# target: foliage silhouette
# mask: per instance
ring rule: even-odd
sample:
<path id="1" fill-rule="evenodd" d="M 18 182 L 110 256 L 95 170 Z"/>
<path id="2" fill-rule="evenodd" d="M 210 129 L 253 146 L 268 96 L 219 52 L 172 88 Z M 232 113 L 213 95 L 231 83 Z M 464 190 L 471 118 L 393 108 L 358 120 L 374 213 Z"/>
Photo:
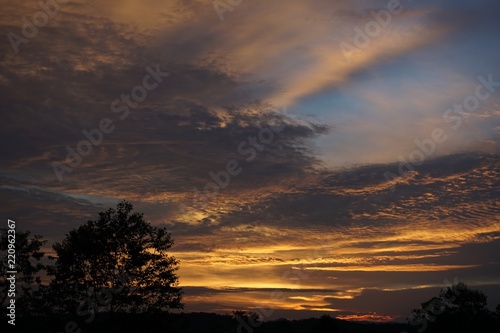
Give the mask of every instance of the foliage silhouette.
<path id="1" fill-rule="evenodd" d="M 434 297 L 428 301 L 422 303 L 420 308 L 412 310 L 412 315 L 408 322 L 413 326 L 416 326 L 418 332 L 424 332 L 428 333 L 439 332 L 443 333 L 450 332 L 498 332 L 498 321 L 494 313 L 488 310 L 487 305 L 487 298 L 485 294 L 477 290 L 471 290 L 464 282 L 460 282 L 440 291 L 438 297 Z"/>
<path id="2" fill-rule="evenodd" d="M 257 327 L 246 328 L 232 315 L 224 315 L 212 313 L 172 313 L 150 314 L 134 314 L 116 313 L 117 320 L 123 325 L 117 327 L 116 322 L 102 321 L 97 320 L 95 325 L 88 327 L 81 326 L 82 332 L 101 333 L 117 332 L 121 333 L 152 332 L 185 333 L 197 333 L 201 332 L 214 333 L 308 333 L 331 333 L 335 332 L 356 333 L 400 333 L 408 329 L 408 325 L 400 323 L 373 323 L 353 322 L 332 318 L 314 318 L 294 320 L 283 319 L 263 322 Z M 46 332 L 55 331 L 54 327 L 64 328 L 65 323 L 72 318 L 70 317 L 60 315 L 49 318 L 37 318 L 31 321 L 22 321 L 23 327 L 16 327 L 16 331 L 20 328 L 19 332 L 31 332 L 35 331 Z"/>
<path id="3" fill-rule="evenodd" d="M 184 308 L 181 302 L 182 290 L 178 287 L 178 278 L 175 272 L 178 268 L 178 260 L 166 254 L 173 244 L 170 234 L 163 228 L 155 227 L 144 221 L 143 214 L 132 213 L 133 207 L 130 202 L 123 201 L 117 204 L 116 210 L 111 208 L 100 213 L 97 220 L 90 221 L 69 233 L 62 242 L 54 244 L 53 248 L 57 255 L 55 265 L 48 270 L 54 277 L 49 287 L 52 301 L 53 312 L 66 313 L 75 313 L 86 317 L 86 322 L 91 322 L 97 313 L 104 312 L 111 314 L 118 312 L 143 313 L 161 312 L 170 309 Z"/>
<path id="4" fill-rule="evenodd" d="M 388 323 L 360 323 L 341 320 L 327 316 L 316 319 L 261 321 L 258 314 L 253 312 L 235 311 L 230 315 L 219 315 L 211 313 L 169 313 L 165 310 L 182 308 L 182 289 L 178 287 L 178 261 L 166 253 L 174 243 L 165 228 L 155 227 L 144 221 L 142 214 L 132 212 L 132 204 L 123 200 L 116 207 L 100 213 L 97 220 L 91 221 L 70 232 L 61 243 L 56 243 L 53 247 L 57 255 L 55 265 L 47 266 L 42 263 L 44 254 L 40 249 L 47 242 L 40 236 L 25 232 L 16 231 L 16 259 L 17 281 L 22 283 L 22 290 L 16 301 L 21 319 L 16 325 L 19 332 L 46 331 L 63 328 L 75 319 L 76 315 L 86 317 L 75 327 L 82 332 L 113 332 L 162 331 L 187 333 L 194 332 L 251 332 L 255 333 L 280 332 L 294 333 L 337 332 L 373 332 L 398 333 L 403 331 L 424 333 L 471 332 L 500 332 L 500 303 L 494 312 L 487 309 L 487 296 L 480 291 L 470 289 L 465 283 L 461 282 L 440 291 L 439 295 L 421 304 L 420 308 L 414 310 L 408 324 Z M 0 267 L 0 273 L 3 279 L 0 283 L 0 299 L 4 304 L 8 287 L 5 279 L 8 268 L 5 258 Z M 45 269 L 54 278 L 48 287 L 41 284 L 40 273 Z M 7 231 L 0 228 L 0 251 L 7 252 Z M 42 308 L 49 310 L 43 313 Z"/>

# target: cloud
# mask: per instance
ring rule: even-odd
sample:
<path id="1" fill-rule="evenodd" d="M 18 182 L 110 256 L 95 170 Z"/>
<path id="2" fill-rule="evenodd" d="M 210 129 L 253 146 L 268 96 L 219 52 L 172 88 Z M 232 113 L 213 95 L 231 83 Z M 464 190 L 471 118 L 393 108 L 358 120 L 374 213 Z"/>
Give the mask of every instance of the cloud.
<path id="1" fill-rule="evenodd" d="M 419 294 L 423 286 L 437 286 L 445 275 L 457 274 L 480 285 L 496 285 L 499 232 L 497 200 L 498 168 L 498 98 L 493 96 L 464 122 L 464 127 L 405 179 L 386 180 L 386 170 L 398 175 L 397 157 L 414 149 L 414 138 L 424 138 L 434 127 L 442 125 L 442 111 L 474 90 L 477 75 L 496 72 L 494 14 L 483 2 L 472 8 L 465 2 L 414 2 L 394 18 L 391 25 L 347 61 L 338 44 L 352 41 L 358 27 L 373 19 L 369 11 L 385 9 L 386 2 L 306 1 L 243 2 L 220 23 L 211 1 L 148 1 L 146 5 L 133 1 L 72 1 L 15 54 L 7 40 L 0 46 L 1 138 L 0 197 L 5 204 L 1 213 L 16 220 L 22 228 L 45 235 L 51 241 L 60 241 L 64 234 L 125 197 L 154 224 L 169 227 L 176 242 L 172 253 L 181 260 L 181 283 L 186 286 L 191 309 L 215 309 L 256 308 L 274 289 L 283 292 L 287 298 L 272 301 L 277 314 L 337 312 L 352 318 L 383 318 L 400 314 L 392 304 L 377 314 L 365 305 L 383 295 Z M 85 138 L 81 131 L 95 128 L 103 118 L 111 118 L 116 128 L 60 183 L 51 168 L 52 161 L 65 162 L 66 150 Z M 111 103 L 142 83 L 148 65 L 157 65 L 170 74 L 123 121 L 111 109 Z M 6 4 L 6 19 L 0 25 L 0 34 L 21 33 L 22 18 L 39 10 L 37 3 Z M 232 159 L 243 169 L 217 196 L 204 201 L 197 192 L 215 179 L 209 174 L 224 171 Z M 241 145 L 279 127 L 261 148 L 241 153 Z M 489 54 L 473 62 L 468 54 Z M 492 154 L 464 152 L 489 150 Z M 352 168 L 339 168 L 349 162 Z M 491 47 L 492 52 L 478 52 Z"/>

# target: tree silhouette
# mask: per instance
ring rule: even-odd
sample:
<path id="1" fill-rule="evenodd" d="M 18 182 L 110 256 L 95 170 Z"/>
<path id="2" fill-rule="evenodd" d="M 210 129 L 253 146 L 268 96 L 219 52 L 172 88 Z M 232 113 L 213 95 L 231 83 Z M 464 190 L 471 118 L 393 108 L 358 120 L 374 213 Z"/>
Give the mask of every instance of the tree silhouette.
<path id="1" fill-rule="evenodd" d="M 338 332 L 337 323 L 335 319 L 327 315 L 322 315 L 314 327 L 313 332 L 316 332 L 321 333 L 326 332 L 331 333 Z"/>
<path id="2" fill-rule="evenodd" d="M 9 236 L 9 229 L 4 228 L 0 230 L 0 251 L 1 255 L 0 276 L 2 277 L 0 281 L 0 305 L 4 304 L 8 295 L 9 284 L 7 280 L 8 275 L 7 271 L 16 271 L 15 278 L 17 288 L 16 293 L 17 312 L 21 315 L 24 313 L 34 313 L 38 307 L 35 300 L 40 298 L 41 278 L 39 273 L 47 267 L 41 262 L 45 252 L 41 252 L 41 247 L 47 242 L 39 235 L 33 235 L 28 231 L 21 231 L 17 230 L 12 232 L 15 236 L 15 252 L 14 257 L 8 257 Z M 15 265 L 10 267 L 8 259 L 15 258 Z"/>
<path id="3" fill-rule="evenodd" d="M 421 308 L 413 310 L 409 323 L 414 326 L 418 327 L 418 332 L 469 332 L 495 332 L 495 317 L 493 313 L 487 309 L 487 298 L 485 294 L 477 290 L 470 290 L 465 283 L 460 282 L 452 286 L 441 290 L 439 296 L 432 299 L 421 304 Z"/>
<path id="4" fill-rule="evenodd" d="M 163 311 L 184 307 L 181 302 L 182 291 L 178 286 L 178 278 L 175 272 L 178 268 L 178 260 L 166 254 L 173 244 L 171 236 L 164 228 L 155 227 L 144 221 L 143 214 L 132 213 L 133 207 L 130 202 L 124 201 L 117 204 L 116 210 L 111 208 L 100 213 L 97 220 L 91 221 L 70 232 L 61 243 L 56 243 L 53 247 L 57 255 L 57 261 L 50 271 L 54 278 L 51 283 L 50 287 L 54 310 L 62 312 L 75 311 L 80 315 L 88 315 L 87 322 L 93 319 L 98 312 L 105 312 L 112 314 L 116 312 L 127 312 L 138 313 Z"/>
<path id="5" fill-rule="evenodd" d="M 244 329 L 248 330 L 252 330 L 262 325 L 259 314 L 251 311 L 247 312 L 241 310 L 237 310 L 232 312 L 232 318 L 236 320 L 238 322 L 239 326 L 239 330 L 243 330 Z"/>

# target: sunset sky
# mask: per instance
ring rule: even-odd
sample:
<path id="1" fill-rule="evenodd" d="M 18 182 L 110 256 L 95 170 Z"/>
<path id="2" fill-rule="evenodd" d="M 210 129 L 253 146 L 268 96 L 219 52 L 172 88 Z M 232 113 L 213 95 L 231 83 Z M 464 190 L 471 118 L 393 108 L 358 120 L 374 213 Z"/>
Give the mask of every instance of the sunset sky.
<path id="1" fill-rule="evenodd" d="M 44 235 L 49 241 L 46 251 L 70 231 L 125 198 L 154 225 L 167 226 L 175 242 L 171 253 L 180 260 L 179 281 L 185 292 L 185 311 L 229 312 L 233 310 L 259 310 L 265 319 L 304 318 L 326 314 L 352 320 L 403 321 L 412 309 L 458 279 L 488 294 L 490 307 L 500 303 L 500 179 L 500 2 L 492 0 L 390 0 L 271 0 L 140 0 L 48 0 L 45 13 L 38 1 L 1 1 L 0 85 L 1 139 L 0 191 L 2 219 L 15 219 L 18 229 Z"/>

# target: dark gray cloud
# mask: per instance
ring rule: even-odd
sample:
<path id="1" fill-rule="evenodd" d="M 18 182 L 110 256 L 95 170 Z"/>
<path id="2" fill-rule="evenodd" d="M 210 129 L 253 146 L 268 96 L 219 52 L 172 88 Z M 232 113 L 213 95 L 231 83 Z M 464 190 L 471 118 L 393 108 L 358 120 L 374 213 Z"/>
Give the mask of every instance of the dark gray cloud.
<path id="1" fill-rule="evenodd" d="M 393 177 L 385 178 L 386 171 L 398 176 L 398 164 L 367 166 L 344 171 L 319 173 L 313 181 L 287 193 L 278 193 L 249 207 L 244 211 L 228 215 L 223 221 L 229 224 L 259 221 L 272 221 L 272 225 L 295 226 L 307 225 L 340 226 L 351 225 L 355 226 L 366 225 L 376 227 L 377 222 L 387 226 L 394 224 L 406 223 L 405 218 L 416 219 L 421 218 L 420 223 L 438 223 L 437 221 L 451 220 L 459 224 L 465 219 L 470 223 L 479 223 L 495 219 L 499 211 L 497 203 L 500 166 L 498 156 L 490 155 L 459 154 L 435 159 L 425 163 L 403 177 L 397 177 L 398 185 L 389 182 Z"/>
<path id="2" fill-rule="evenodd" d="M 73 13 L 65 13 L 54 23 L 43 30 L 16 56 L 4 44 L 0 89 L 4 95 L 0 104 L 4 120 L 1 131 L 3 164 L 9 169 L 23 169 L 26 177 L 39 178 L 38 184 L 54 189 L 94 188 L 98 192 L 105 181 L 107 190 L 117 193 L 129 190 L 131 185 L 140 193 L 156 194 L 192 190 L 193 186 L 202 187 L 209 181 L 208 172 L 225 168 L 226 162 L 232 159 L 240 160 L 245 168 L 245 176 L 238 179 L 242 186 L 251 186 L 259 176 L 263 182 L 280 177 L 295 177 L 318 163 L 304 142 L 327 131 L 327 126 L 296 121 L 256 101 L 228 99 L 240 85 L 214 61 L 194 64 L 193 59 L 177 59 L 182 50 L 168 48 L 159 53 L 148 35 L 131 39 L 129 28 L 115 23 L 107 19 Z M 74 149 L 79 141 L 85 139 L 81 130 L 90 130 L 98 126 L 100 119 L 111 118 L 117 129 L 103 140 L 73 173 L 64 175 L 65 182 L 59 184 L 51 167 L 52 161 L 62 161 L 67 156 L 66 145 Z M 110 104 L 122 94 L 130 94 L 131 89 L 142 82 L 146 65 L 157 64 L 171 75 L 121 122 L 110 110 Z M 269 126 L 272 122 L 284 123 L 285 127 L 278 137 L 261 152 L 258 160 L 246 166 L 237 146 L 251 136 L 256 136 L 263 127 Z M 0 29 L 5 35 L 16 26 L 4 25 Z"/>

